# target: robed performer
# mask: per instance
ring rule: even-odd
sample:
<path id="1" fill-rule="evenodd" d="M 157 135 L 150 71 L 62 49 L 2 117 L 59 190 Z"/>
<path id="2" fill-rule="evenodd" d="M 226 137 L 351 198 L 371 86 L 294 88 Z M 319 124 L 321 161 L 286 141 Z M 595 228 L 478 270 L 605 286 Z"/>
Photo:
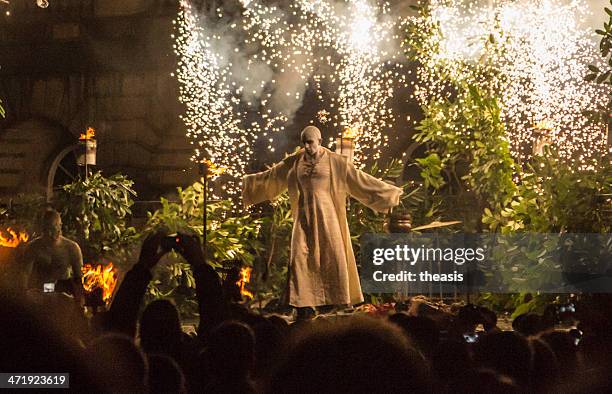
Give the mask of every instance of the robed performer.
<path id="1" fill-rule="evenodd" d="M 345 156 L 335 153 L 322 146 L 320 129 L 309 125 L 300 133 L 303 148 L 263 172 L 247 175 L 243 179 L 243 201 L 245 206 L 274 199 L 288 188 L 292 214 L 294 220 L 291 242 L 291 250 L 287 289 L 288 304 L 298 308 L 327 305 L 349 305 L 364 302 L 352 247 L 346 213 L 347 194 L 351 196 L 366 206 L 378 212 L 385 212 L 398 204 L 402 190 L 355 168 Z"/>

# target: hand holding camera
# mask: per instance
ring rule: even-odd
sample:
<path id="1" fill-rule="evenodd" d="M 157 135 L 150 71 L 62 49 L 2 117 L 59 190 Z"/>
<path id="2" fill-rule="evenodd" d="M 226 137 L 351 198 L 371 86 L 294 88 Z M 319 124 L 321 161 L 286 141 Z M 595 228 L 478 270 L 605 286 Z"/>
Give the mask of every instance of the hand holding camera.
<path id="1" fill-rule="evenodd" d="M 141 249 L 140 257 L 139 258 L 138 263 L 148 269 L 150 269 L 156 265 L 163 255 L 168 252 L 161 248 L 162 239 L 166 236 L 163 232 L 156 232 L 158 233 L 151 234 L 144 240 Z"/>
<path id="2" fill-rule="evenodd" d="M 140 256 L 139 263 L 143 265 L 149 269 L 156 265 L 163 255 L 171 251 L 181 254 L 191 265 L 204 263 L 204 258 L 200 242 L 197 236 L 179 233 L 168 235 L 163 232 L 158 232 L 147 237 L 143 243 Z"/>

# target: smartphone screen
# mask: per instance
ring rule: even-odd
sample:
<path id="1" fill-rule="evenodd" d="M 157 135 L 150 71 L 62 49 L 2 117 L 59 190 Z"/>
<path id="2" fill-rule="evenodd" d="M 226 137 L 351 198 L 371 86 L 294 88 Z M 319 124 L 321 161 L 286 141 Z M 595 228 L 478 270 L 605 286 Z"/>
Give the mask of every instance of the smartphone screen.
<path id="1" fill-rule="evenodd" d="M 54 292 L 55 290 L 55 283 L 51 282 L 52 283 L 44 283 L 43 286 L 43 292 L 48 293 Z"/>
<path id="2" fill-rule="evenodd" d="M 468 343 L 473 343 L 477 342 L 478 338 L 478 334 L 476 333 L 464 333 L 463 336 L 467 344 Z"/>

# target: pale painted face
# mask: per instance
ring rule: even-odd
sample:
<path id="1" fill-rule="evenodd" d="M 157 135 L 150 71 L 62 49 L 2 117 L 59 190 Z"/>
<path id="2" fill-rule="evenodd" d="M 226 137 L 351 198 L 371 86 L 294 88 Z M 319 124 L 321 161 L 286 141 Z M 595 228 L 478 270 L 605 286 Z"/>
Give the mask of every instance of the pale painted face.
<path id="1" fill-rule="evenodd" d="M 313 156 L 318 152 L 321 145 L 321 139 L 314 136 L 308 134 L 303 137 L 302 142 L 304 148 L 307 154 Z"/>

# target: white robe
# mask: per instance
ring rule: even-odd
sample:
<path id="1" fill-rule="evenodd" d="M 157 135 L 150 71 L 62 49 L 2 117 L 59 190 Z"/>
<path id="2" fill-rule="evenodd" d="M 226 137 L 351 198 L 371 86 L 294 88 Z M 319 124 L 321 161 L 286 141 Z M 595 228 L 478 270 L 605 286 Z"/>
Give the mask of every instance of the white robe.
<path id="1" fill-rule="evenodd" d="M 292 250 L 289 270 L 287 302 L 294 307 L 340 304 L 356 304 L 364 301 L 362 294 L 346 216 L 346 203 L 348 194 L 368 207 L 379 212 L 386 212 L 392 207 L 398 204 L 402 189 L 382 181 L 356 168 L 342 155 L 321 148 L 324 152 L 325 166 L 329 165 L 329 195 L 335 217 L 333 221 L 325 220 L 327 228 L 339 228 L 340 234 L 326 233 L 325 229 L 317 228 L 310 230 L 324 234 L 325 245 L 341 245 L 343 258 L 337 259 L 337 254 L 318 249 L 318 245 L 308 245 L 303 231 L 301 226 L 304 222 L 304 204 L 298 180 L 298 164 L 304 153 L 303 149 L 289 156 L 269 169 L 256 174 L 246 175 L 243 179 L 243 202 L 245 206 L 274 199 L 288 188 L 294 222 L 291 246 Z M 308 258 L 303 258 L 304 250 L 310 251 Z M 330 212 L 326 208 L 322 212 Z"/>

